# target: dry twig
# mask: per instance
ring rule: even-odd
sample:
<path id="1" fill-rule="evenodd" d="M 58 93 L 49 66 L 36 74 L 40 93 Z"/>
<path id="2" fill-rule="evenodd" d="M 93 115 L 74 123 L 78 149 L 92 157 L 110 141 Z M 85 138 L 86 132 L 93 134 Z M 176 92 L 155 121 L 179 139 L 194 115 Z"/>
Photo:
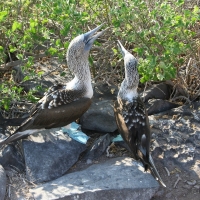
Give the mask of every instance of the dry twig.
<path id="1" fill-rule="evenodd" d="M 180 176 L 178 174 L 178 177 L 173 187 L 176 188 L 177 185 L 180 180 L 182 180 Z"/>
<path id="2" fill-rule="evenodd" d="M 166 171 L 168 176 L 170 176 L 170 174 L 169 170 L 165 167 L 164 167 Z"/>

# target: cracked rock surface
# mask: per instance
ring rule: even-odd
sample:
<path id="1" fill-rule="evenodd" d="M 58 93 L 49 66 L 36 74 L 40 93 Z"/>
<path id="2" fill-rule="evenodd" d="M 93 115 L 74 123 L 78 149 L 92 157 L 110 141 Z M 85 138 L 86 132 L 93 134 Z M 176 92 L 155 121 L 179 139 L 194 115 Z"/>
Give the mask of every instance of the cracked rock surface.
<path id="1" fill-rule="evenodd" d="M 121 200 L 121 199 L 128 200 L 147 200 L 151 198 L 158 189 L 159 185 L 155 179 L 148 173 L 144 174 L 144 170 L 142 166 L 137 162 L 130 158 L 126 157 L 119 157 L 110 159 L 105 162 L 91 165 L 91 166 L 84 170 L 70 173 L 60 178 L 50 182 L 40 185 L 35 188 L 30 190 L 35 200 L 67 199 L 68 200 L 76 199 L 87 200 L 99 199 L 104 200 L 110 199 Z"/>

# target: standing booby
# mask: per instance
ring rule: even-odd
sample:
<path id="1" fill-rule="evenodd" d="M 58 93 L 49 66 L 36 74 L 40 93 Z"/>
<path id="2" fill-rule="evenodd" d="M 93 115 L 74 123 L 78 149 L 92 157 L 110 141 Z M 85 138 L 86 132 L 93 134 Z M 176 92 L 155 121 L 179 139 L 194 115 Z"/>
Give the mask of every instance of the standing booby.
<path id="1" fill-rule="evenodd" d="M 137 91 L 138 86 L 139 82 L 139 75 L 137 69 L 137 61 L 135 57 L 125 49 L 118 40 L 118 45 L 124 59 L 125 71 L 125 78 L 121 84 L 121 86 L 114 107 L 115 116 L 118 127 L 123 139 L 128 145 L 133 155 L 136 160 L 140 159 L 143 164 L 146 172 L 149 168 L 154 176 L 164 187 L 166 187 L 161 178 L 154 164 L 154 162 L 150 154 L 150 145 L 151 135 L 148 117 L 144 104 L 140 98 Z"/>
<path id="2" fill-rule="evenodd" d="M 0 142 L 0 145 L 7 144 L 16 141 L 36 132 L 42 129 L 47 129 L 65 126 L 78 118 L 88 109 L 91 104 L 91 99 L 93 95 L 93 91 L 91 81 L 91 77 L 88 58 L 90 50 L 94 42 L 99 36 L 103 34 L 104 30 L 95 34 L 102 26 L 103 24 L 84 34 L 82 34 L 73 39 L 69 45 L 66 56 L 67 63 L 69 68 L 75 76 L 73 80 L 69 82 L 65 85 L 58 84 L 50 88 L 41 100 L 31 109 L 29 117 L 22 124 L 13 134 L 4 140 Z"/>

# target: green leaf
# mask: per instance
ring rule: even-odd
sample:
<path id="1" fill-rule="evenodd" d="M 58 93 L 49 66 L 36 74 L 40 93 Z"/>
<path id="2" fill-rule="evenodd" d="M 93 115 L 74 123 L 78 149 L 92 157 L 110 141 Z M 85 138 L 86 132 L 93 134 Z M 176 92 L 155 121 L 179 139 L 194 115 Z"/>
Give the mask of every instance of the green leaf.
<path id="1" fill-rule="evenodd" d="M 140 80 L 141 83 L 145 83 L 146 81 L 144 77 L 143 76 Z"/>
<path id="2" fill-rule="evenodd" d="M 3 46 L 0 46 L 0 50 L 2 53 L 4 49 Z"/>
<path id="3" fill-rule="evenodd" d="M 113 48 L 112 49 L 112 50 L 115 56 L 116 54 L 117 56 L 118 52 L 117 49 Z"/>
<path id="4" fill-rule="evenodd" d="M 158 73 L 157 76 L 158 80 L 162 81 L 164 78 L 163 74 Z"/>
<path id="5" fill-rule="evenodd" d="M 62 72 L 61 71 L 60 76 L 62 76 L 62 77 L 66 75 L 66 72 Z"/>
<path id="6" fill-rule="evenodd" d="M 9 45 L 9 51 L 12 53 L 16 51 L 17 49 L 17 48 L 11 45 Z"/>
<path id="7" fill-rule="evenodd" d="M 69 42 L 68 41 L 64 43 L 64 48 L 66 48 L 67 49 L 69 45 Z"/>
<path id="8" fill-rule="evenodd" d="M 56 46 L 60 47 L 61 45 L 61 41 L 62 40 L 58 39 L 56 41 Z"/>
<path id="9" fill-rule="evenodd" d="M 89 56 L 89 62 L 92 66 L 93 64 L 93 57 L 91 56 Z"/>
<path id="10" fill-rule="evenodd" d="M 194 8 L 193 13 L 196 13 L 194 14 L 199 13 L 199 7 L 195 5 Z"/>
<path id="11" fill-rule="evenodd" d="M 44 73 L 43 71 L 42 71 L 40 71 L 37 73 L 40 78 Z"/>
<path id="12" fill-rule="evenodd" d="M 48 51 L 51 55 L 55 55 L 58 51 L 56 48 L 50 47 L 48 50 Z"/>
<path id="13" fill-rule="evenodd" d="M 30 27 L 33 28 L 37 26 L 38 24 L 39 23 L 35 20 L 30 20 Z"/>
<path id="14" fill-rule="evenodd" d="M 159 63 L 159 67 L 163 69 L 167 68 L 166 67 L 165 63 L 162 61 Z"/>
<path id="15" fill-rule="evenodd" d="M 4 105 L 4 108 L 7 112 L 9 109 L 9 102 L 6 102 Z"/>
<path id="16" fill-rule="evenodd" d="M 23 80 L 24 81 L 30 80 L 30 77 L 29 76 L 25 76 Z"/>
<path id="17" fill-rule="evenodd" d="M 12 30 L 13 32 L 18 29 L 21 30 L 22 24 L 16 21 L 15 20 L 12 26 Z"/>
<path id="18" fill-rule="evenodd" d="M 6 11 L 1 11 L 0 14 L 0 22 L 3 21 L 8 14 L 8 12 Z"/>
<path id="19" fill-rule="evenodd" d="M 144 51 L 144 49 L 142 48 L 136 47 L 138 48 L 135 48 L 132 50 L 140 55 L 142 55 Z"/>

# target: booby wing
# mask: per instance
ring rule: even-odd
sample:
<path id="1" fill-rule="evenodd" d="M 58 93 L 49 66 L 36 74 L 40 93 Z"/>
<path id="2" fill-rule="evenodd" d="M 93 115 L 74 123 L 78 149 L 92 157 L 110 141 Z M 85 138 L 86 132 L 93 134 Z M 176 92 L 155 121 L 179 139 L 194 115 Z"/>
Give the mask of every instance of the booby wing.
<path id="1" fill-rule="evenodd" d="M 4 140 L 0 142 L 0 145 L 9 143 L 24 138 L 29 135 L 33 133 L 33 131 L 27 131 L 25 130 L 40 129 L 44 128 L 47 129 L 54 128 L 64 126 L 70 123 L 80 117 L 90 106 L 92 102 L 90 98 L 80 97 L 80 91 L 74 90 L 70 90 L 60 89 L 59 90 L 57 86 L 56 90 L 50 91 L 34 106 L 30 112 L 30 115 L 15 132 L 15 133 L 10 136 Z M 48 107 L 51 105 L 51 108 Z"/>
<path id="2" fill-rule="evenodd" d="M 133 101 L 131 102 L 123 100 L 120 101 L 120 103 L 117 101 L 115 102 L 114 107 L 115 116 L 118 127 L 119 130 L 124 140 L 128 145 L 132 152 L 134 157 L 136 160 L 140 159 L 144 165 L 145 171 L 149 169 L 150 169 L 154 177 L 165 187 L 167 187 L 166 186 L 162 180 L 156 168 L 153 160 L 150 154 L 150 140 L 151 136 L 149 122 L 146 110 L 144 104 L 140 98 L 138 97 L 137 99 L 133 99 Z"/>
<path id="3" fill-rule="evenodd" d="M 150 141 L 150 132 L 148 124 L 149 124 L 145 109 L 142 102 L 139 97 L 136 99 L 132 101 L 134 102 L 131 102 L 123 100 L 120 101 L 120 105 L 117 100 L 114 107 L 115 115 L 118 127 L 123 138 L 126 141 L 130 148 L 135 158 L 135 159 L 139 159 L 138 154 L 139 145 L 141 144 L 142 135 L 145 134 L 148 141 L 149 138 Z M 149 146 L 148 142 L 145 145 L 146 153 L 146 159 L 148 159 L 149 151 Z"/>

